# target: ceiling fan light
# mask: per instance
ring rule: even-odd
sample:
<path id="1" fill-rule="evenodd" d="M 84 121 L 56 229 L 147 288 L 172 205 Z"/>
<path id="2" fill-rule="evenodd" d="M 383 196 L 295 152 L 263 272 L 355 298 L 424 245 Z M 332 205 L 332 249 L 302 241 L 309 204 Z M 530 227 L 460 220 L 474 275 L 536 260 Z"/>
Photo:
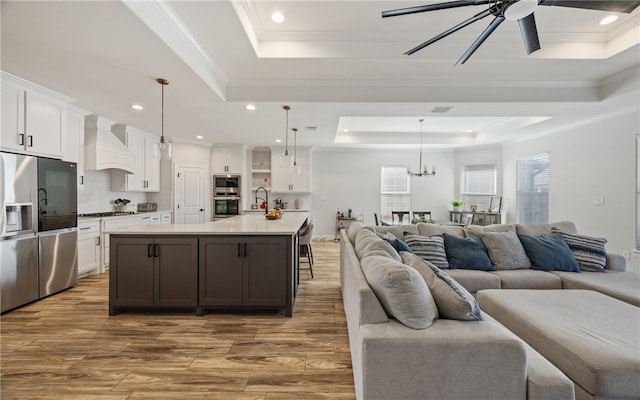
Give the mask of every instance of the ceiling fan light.
<path id="1" fill-rule="evenodd" d="M 518 20 L 527 16 L 534 12 L 538 5 L 538 0 L 520 0 L 506 7 L 504 11 L 504 17 L 508 20 Z"/>

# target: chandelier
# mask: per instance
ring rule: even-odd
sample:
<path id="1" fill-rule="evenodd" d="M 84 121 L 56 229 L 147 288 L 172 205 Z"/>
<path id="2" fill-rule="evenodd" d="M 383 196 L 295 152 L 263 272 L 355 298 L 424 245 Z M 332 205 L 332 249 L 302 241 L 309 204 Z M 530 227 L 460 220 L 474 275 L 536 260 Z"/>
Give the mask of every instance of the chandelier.
<path id="1" fill-rule="evenodd" d="M 436 169 L 433 165 L 430 172 L 425 165 L 423 169 L 422 161 L 423 157 L 423 136 L 422 127 L 424 119 L 423 119 L 419 119 L 420 125 L 420 149 L 419 164 L 419 168 L 418 172 L 414 172 L 408 171 L 408 175 L 412 177 L 420 177 L 434 175 L 436 174 Z"/>

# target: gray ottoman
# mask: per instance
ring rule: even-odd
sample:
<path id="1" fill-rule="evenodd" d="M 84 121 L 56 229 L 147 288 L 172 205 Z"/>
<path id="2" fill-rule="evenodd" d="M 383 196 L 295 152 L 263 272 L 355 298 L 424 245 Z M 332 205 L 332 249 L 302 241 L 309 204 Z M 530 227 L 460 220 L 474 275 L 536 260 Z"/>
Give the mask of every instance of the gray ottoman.
<path id="1" fill-rule="evenodd" d="M 587 290 L 501 290 L 478 290 L 477 299 L 482 310 L 493 317 L 525 341 L 562 371 L 575 383 L 576 399 L 610 398 L 623 399 L 640 399 L 640 308 L 596 292 Z"/>

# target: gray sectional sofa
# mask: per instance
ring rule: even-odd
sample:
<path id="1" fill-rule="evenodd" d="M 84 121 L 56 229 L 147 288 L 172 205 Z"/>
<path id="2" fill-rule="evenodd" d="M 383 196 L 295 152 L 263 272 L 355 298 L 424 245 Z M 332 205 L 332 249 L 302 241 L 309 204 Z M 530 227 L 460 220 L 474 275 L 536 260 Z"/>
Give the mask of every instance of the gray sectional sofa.
<path id="1" fill-rule="evenodd" d="M 447 275 L 456 281 L 448 285 L 427 269 L 422 271 L 411 264 L 419 257 L 405 252 L 398 252 L 393 246 L 393 236 L 403 241 L 406 233 L 425 237 L 444 236 L 449 239 L 481 237 L 488 233 L 499 232 L 503 237 L 506 232 L 535 237 L 542 235 L 546 237 L 558 230 L 569 234 L 577 232 L 574 224 L 566 221 L 552 224 L 475 226 L 465 227 L 427 224 L 375 227 L 355 223 L 341 233 L 341 285 L 349 335 L 357 399 L 394 399 L 510 399 L 574 399 L 576 395 L 573 382 L 553 364 L 490 315 L 478 309 L 482 317 L 476 319 L 474 309 L 451 319 L 448 307 L 463 307 L 472 301 L 456 291 L 456 285 L 461 285 L 472 295 L 483 289 L 550 289 L 577 288 L 594 290 L 640 307 L 640 274 L 625 271 L 625 259 L 619 256 L 607 253 L 603 272 L 560 272 L 509 266 L 492 271 L 461 269 L 445 269 Z M 444 304 L 437 284 L 452 290 L 455 301 Z M 432 294 L 436 301 L 404 301 L 408 298 L 424 298 L 424 290 Z"/>

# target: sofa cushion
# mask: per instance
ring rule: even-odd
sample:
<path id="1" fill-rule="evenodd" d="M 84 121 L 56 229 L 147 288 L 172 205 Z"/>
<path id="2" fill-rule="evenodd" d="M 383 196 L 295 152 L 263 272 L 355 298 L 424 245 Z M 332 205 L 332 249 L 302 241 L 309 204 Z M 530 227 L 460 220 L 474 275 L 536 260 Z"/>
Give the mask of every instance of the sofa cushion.
<path id="1" fill-rule="evenodd" d="M 465 269 L 485 271 L 491 271 L 495 270 L 493 265 L 481 240 L 477 238 L 463 238 L 445 233 L 443 235 L 445 246 L 446 255 L 450 269 Z"/>
<path id="2" fill-rule="evenodd" d="M 355 245 L 356 238 L 357 234 L 360 230 L 364 228 L 368 230 L 373 231 L 373 227 L 364 225 L 363 223 L 357 221 L 350 224 L 348 230 L 347 229 L 347 234 L 351 243 Z"/>
<path id="3" fill-rule="evenodd" d="M 604 271 L 606 263 L 606 251 L 605 246 L 608 241 L 604 238 L 597 238 L 589 236 L 565 232 L 553 226 L 551 229 L 554 233 L 561 233 L 565 241 L 571 250 L 580 267 L 580 271 L 588 271 L 599 272 Z"/>
<path id="4" fill-rule="evenodd" d="M 481 239 L 494 266 L 498 270 L 527 269 L 531 267 L 531 263 L 527 256 L 525 250 L 517 236 L 515 230 L 508 232 L 487 232 L 482 235 Z"/>
<path id="5" fill-rule="evenodd" d="M 572 253 L 561 234 L 557 233 L 552 234 L 536 236 L 518 235 L 523 246 L 532 265 L 532 269 L 547 271 L 556 271 L 579 272 L 579 266 Z"/>
<path id="6" fill-rule="evenodd" d="M 573 233 L 577 233 L 577 229 L 574 223 L 570 221 L 562 221 L 558 222 L 538 224 L 515 224 L 517 235 L 537 236 L 544 235 L 552 233 L 550 228 L 555 227 L 565 232 Z"/>
<path id="7" fill-rule="evenodd" d="M 437 267 L 445 269 L 449 267 L 443 237 L 439 235 L 429 236 L 430 237 L 405 232 L 405 241 L 411 249 L 413 253 L 432 263 Z"/>
<path id="8" fill-rule="evenodd" d="M 385 256 L 390 257 L 397 261 L 402 261 L 398 253 L 391 244 L 377 236 L 374 232 L 367 229 L 361 229 L 358 233 L 356 237 L 355 251 L 359 259 L 362 259 L 374 255 Z"/>
<path id="9" fill-rule="evenodd" d="M 390 233 L 400 240 L 404 240 L 404 232 L 409 232 L 413 234 L 418 234 L 418 230 L 416 226 L 417 225 L 410 224 L 406 225 L 402 225 L 380 226 L 376 226 L 374 230 L 378 233 Z"/>
<path id="10" fill-rule="evenodd" d="M 458 269 L 448 269 L 447 273 L 472 294 L 476 293 L 478 290 L 489 289 L 501 289 L 501 278 L 493 273 L 488 273 L 485 271 Z"/>
<path id="11" fill-rule="evenodd" d="M 558 271 L 550 273 L 561 278 L 563 289 L 582 289 L 593 290 L 625 302 L 640 307 L 640 273 L 631 271 L 627 271 L 621 272 L 607 270 L 603 272 L 594 272 L 586 271 L 579 274 Z"/>
<path id="12" fill-rule="evenodd" d="M 555 275 L 545 271 L 530 269 L 522 269 L 520 270 L 498 270 L 489 274 L 496 276 L 500 279 L 502 289 L 562 289 L 562 281 Z"/>
<path id="13" fill-rule="evenodd" d="M 439 314 L 441 318 L 474 321 L 482 319 L 482 314 L 478 305 L 474 297 L 461 285 L 453 279 L 446 273 L 431 263 L 414 254 L 402 252 L 401 256 L 404 263 L 414 268 L 424 278 L 434 298 L 437 305 Z"/>
<path id="14" fill-rule="evenodd" d="M 465 237 L 464 230 L 462 226 L 456 226 L 452 225 L 450 226 L 446 225 L 442 225 L 430 223 L 418 223 L 417 225 L 418 233 L 423 236 L 428 236 L 441 235 L 446 233 L 460 237 Z"/>
<path id="15" fill-rule="evenodd" d="M 362 269 L 367 281 L 383 306 L 387 314 L 408 327 L 415 329 L 424 329 L 430 326 L 438 315 L 437 306 L 424 280 L 416 270 L 391 258 L 382 256 L 368 256 L 361 260 Z"/>
<path id="16" fill-rule="evenodd" d="M 464 228 L 464 232 L 466 237 L 474 237 L 481 238 L 484 234 L 488 233 L 497 232 L 511 232 L 516 233 L 515 225 L 509 224 L 494 224 L 490 225 L 483 226 L 475 225 L 466 225 Z"/>

